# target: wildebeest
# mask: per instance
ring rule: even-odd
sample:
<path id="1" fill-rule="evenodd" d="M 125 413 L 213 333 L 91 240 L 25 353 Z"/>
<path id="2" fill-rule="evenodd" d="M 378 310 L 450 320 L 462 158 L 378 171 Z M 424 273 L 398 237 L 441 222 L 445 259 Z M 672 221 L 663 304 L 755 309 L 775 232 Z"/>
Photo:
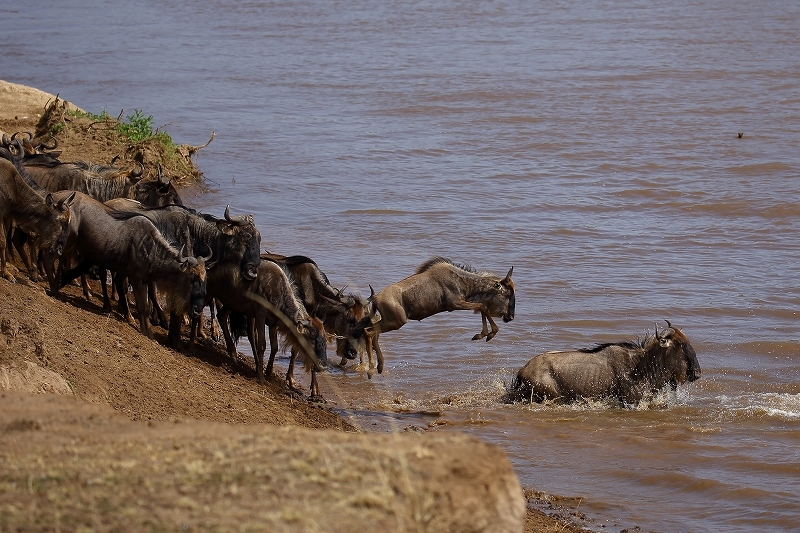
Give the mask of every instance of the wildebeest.
<path id="1" fill-rule="evenodd" d="M 67 195 L 57 200 L 50 194 L 39 195 L 22 177 L 13 163 L 5 159 L 0 159 L 0 275 L 12 281 L 13 277 L 7 270 L 7 239 L 12 222 L 32 237 L 31 246 L 37 249 L 52 250 L 54 254 L 59 254 L 66 241 L 70 216 L 69 206 L 75 195 Z M 35 267 L 25 262 L 31 276 L 35 276 Z"/>
<path id="2" fill-rule="evenodd" d="M 265 380 L 263 357 L 266 349 L 266 332 L 265 327 L 269 325 L 271 341 L 276 342 L 272 337 L 276 330 L 281 333 L 294 350 L 303 351 L 306 363 L 318 371 L 323 371 L 327 366 L 326 343 L 324 326 L 320 320 L 308 314 L 285 270 L 276 263 L 266 260 L 260 260 L 257 278 L 253 281 L 224 279 L 218 297 L 223 304 L 217 315 L 224 334 L 229 355 L 235 356 L 236 352 L 235 344 L 228 325 L 228 317 L 234 312 L 249 319 L 248 334 L 254 356 L 258 381 L 263 384 Z M 298 332 L 312 349 L 314 353 L 308 353 L 299 337 Z M 312 396 L 318 393 L 318 388 L 312 382 Z M 274 351 L 268 364 L 271 370 L 274 360 Z M 281 315 L 288 319 L 288 323 L 281 319 Z"/>
<path id="3" fill-rule="evenodd" d="M 517 400 L 573 402 L 582 399 L 617 399 L 624 405 L 635 405 L 648 395 L 654 394 L 668 384 L 675 390 L 678 384 L 695 381 L 700 377 L 701 371 L 695 351 L 684 333 L 667 322 L 668 327 L 659 332 L 657 326 L 654 335 L 647 335 L 641 341 L 600 344 L 592 348 L 574 351 L 556 351 L 543 353 L 532 358 L 517 374 L 509 390 L 509 399 Z"/>
<path id="4" fill-rule="evenodd" d="M 111 208 L 82 193 L 75 193 L 76 197 L 71 207 L 70 233 L 66 247 L 80 251 L 82 263 L 73 269 L 63 271 L 59 285 L 63 285 L 85 272 L 93 265 L 119 273 L 127 277 L 133 289 L 141 332 L 149 338 L 153 338 L 149 323 L 147 283 L 151 281 L 161 283 L 168 289 L 191 287 L 188 294 L 175 295 L 189 301 L 189 307 L 203 309 L 206 293 L 206 273 L 203 261 L 190 256 L 184 257 L 182 252 L 172 247 L 148 218 L 141 216 L 118 219 Z M 57 199 L 70 193 L 63 191 L 52 194 Z M 53 271 L 52 263 L 48 268 L 48 278 Z"/>
<path id="5" fill-rule="evenodd" d="M 185 245 L 187 252 L 199 257 L 211 251 L 214 265 L 208 267 L 207 299 L 213 298 L 218 292 L 221 285 L 235 284 L 234 279 L 239 280 L 252 281 L 257 277 L 260 260 L 260 234 L 251 215 L 231 216 L 230 205 L 226 207 L 223 220 L 183 206 L 168 206 L 157 208 L 148 208 L 133 204 L 128 200 L 118 199 L 107 202 L 109 206 L 147 217 L 166 238 L 178 246 Z M 169 341 L 175 348 L 180 345 L 180 315 L 172 312 L 169 324 Z M 189 349 L 193 349 L 199 315 L 193 315 Z"/>
<path id="6" fill-rule="evenodd" d="M 165 179 L 159 166 L 158 176 L 156 180 L 142 181 L 143 168 L 140 163 L 137 169 L 127 170 L 101 165 L 91 165 L 81 162 L 63 162 L 56 160 L 47 164 L 36 162 L 27 162 L 24 158 L 22 162 L 29 174 L 43 189 L 53 192 L 64 190 L 74 190 L 88 195 L 101 202 L 105 202 L 114 198 L 132 198 L 147 206 L 154 207 L 168 205 L 183 205 L 180 197 L 171 180 Z"/>
<path id="7" fill-rule="evenodd" d="M 377 369 L 379 374 L 383 371 L 384 359 L 378 341 L 379 334 L 388 331 L 397 330 L 410 320 L 420 320 L 444 311 L 471 310 L 482 315 L 482 331 L 474 336 L 473 340 L 484 338 L 491 340 L 499 330 L 491 317 L 502 317 L 505 323 L 513 320 L 515 309 L 515 287 L 512 279 L 513 265 L 503 279 L 486 272 L 480 272 L 469 266 L 455 263 L 441 257 L 435 257 L 419 266 L 415 274 L 386 287 L 370 297 L 371 311 L 359 324 L 353 334 L 357 339 L 364 333 L 371 369 L 373 365 L 373 345 L 378 359 Z M 487 327 L 487 320 L 491 327 L 491 332 Z M 380 316 L 376 322 L 376 311 Z"/>
<path id="8" fill-rule="evenodd" d="M 336 353 L 341 359 L 340 366 L 344 366 L 346 359 L 354 359 L 358 352 L 359 343 L 352 335 L 352 331 L 364 315 L 365 303 L 360 296 L 350 293 L 346 294 L 341 290 L 334 288 L 325 274 L 312 259 L 302 255 L 288 256 L 271 253 L 262 253 L 261 258 L 277 263 L 286 269 L 295 285 L 299 296 L 309 314 L 318 318 L 323 322 L 328 333 L 335 336 L 337 348 Z M 290 361 L 287 377 L 290 386 L 294 386 L 293 373 L 294 357 Z M 271 361 L 274 357 L 277 346 L 271 345 Z M 267 378 L 270 374 L 271 366 L 267 366 Z"/>

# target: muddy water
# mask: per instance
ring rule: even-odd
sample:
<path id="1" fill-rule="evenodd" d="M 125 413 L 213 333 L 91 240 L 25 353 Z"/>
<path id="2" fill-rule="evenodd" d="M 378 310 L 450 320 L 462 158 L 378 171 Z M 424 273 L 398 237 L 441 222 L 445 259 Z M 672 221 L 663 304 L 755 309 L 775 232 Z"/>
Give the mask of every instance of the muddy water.
<path id="1" fill-rule="evenodd" d="M 501 445 L 509 454 L 524 486 L 584 498 L 579 508 L 611 531 L 635 525 L 654 531 L 796 531 L 800 516 L 800 182 L 800 5 L 793 1 L 731 2 L 544 2 L 162 2 L 137 0 L 124 4 L 81 2 L 0 7 L 0 78 L 59 93 L 92 111 L 142 108 L 180 142 L 204 144 L 213 129 L 218 137 L 196 157 L 212 192 L 188 195 L 192 204 L 217 214 L 229 203 L 234 213 L 254 212 L 268 250 L 312 256 L 335 284 L 368 294 L 406 276 L 431 255 L 443 255 L 503 275 L 512 264 L 518 290 L 516 316 L 490 343 L 469 340 L 481 326 L 471 313 L 446 313 L 381 336 L 387 359 L 386 373 L 370 380 L 359 370 L 331 371 L 322 382 L 323 392 L 363 427 L 384 430 L 418 427 L 465 431 Z M 501 404 L 502 385 L 535 353 L 642 336 L 665 318 L 682 327 L 697 350 L 703 379 L 638 410 Z"/>

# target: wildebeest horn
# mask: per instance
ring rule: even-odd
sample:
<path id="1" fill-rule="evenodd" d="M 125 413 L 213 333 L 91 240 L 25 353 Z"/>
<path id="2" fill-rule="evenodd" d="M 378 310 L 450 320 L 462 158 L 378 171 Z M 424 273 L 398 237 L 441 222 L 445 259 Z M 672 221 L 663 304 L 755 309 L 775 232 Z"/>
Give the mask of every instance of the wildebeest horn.
<path id="1" fill-rule="evenodd" d="M 1 142 L 3 146 L 9 146 L 11 142 L 6 133 L 4 132 L 2 135 L 2 139 L 0 142 Z"/>
<path id="2" fill-rule="evenodd" d="M 157 169 L 157 181 L 161 184 L 165 184 L 163 185 L 169 184 L 169 180 L 165 180 L 164 177 L 163 173 L 163 169 L 160 163 L 159 162 Z"/>
<path id="3" fill-rule="evenodd" d="M 37 149 L 48 150 L 53 150 L 57 148 L 58 144 L 57 139 L 53 136 L 51 134 L 50 138 L 52 141 L 52 146 L 49 146 L 42 142 L 38 144 Z"/>
<path id="4" fill-rule="evenodd" d="M 138 178 L 144 175 L 144 168 L 143 164 L 139 161 L 136 161 L 137 165 L 138 163 L 139 169 L 137 170 L 135 169 L 130 171 L 128 175 L 129 178 Z"/>
<path id="5" fill-rule="evenodd" d="M 183 252 L 185 248 L 185 245 L 182 245 L 179 254 L 179 260 L 182 264 L 184 262 L 189 258 L 183 256 Z"/>
<path id="6" fill-rule="evenodd" d="M 674 329 L 670 322 L 667 320 L 664 321 L 668 324 L 668 329 L 662 330 L 662 336 L 665 337 L 672 336 L 670 335 L 674 334 Z"/>
<path id="7" fill-rule="evenodd" d="M 225 220 L 233 223 L 242 224 L 246 222 L 246 218 L 245 215 L 239 215 L 231 217 L 230 212 L 230 205 L 228 204 L 225 211 Z"/>
<path id="8" fill-rule="evenodd" d="M 369 285 L 371 292 L 370 297 L 367 299 L 370 301 L 372 301 L 375 295 L 375 292 L 370 283 Z"/>
<path id="9" fill-rule="evenodd" d="M 655 337 L 657 341 L 659 338 L 658 326 L 656 322 L 654 325 L 655 329 Z"/>
<path id="10" fill-rule="evenodd" d="M 511 279 L 511 278 L 513 271 L 513 265 L 508 272 L 506 277 L 504 278 L 507 280 Z"/>
<path id="11" fill-rule="evenodd" d="M 13 134 L 12 135 L 11 139 L 12 141 L 16 140 L 16 137 L 21 133 L 23 133 L 28 136 L 28 140 L 32 140 L 33 139 L 33 135 L 31 132 L 27 131 L 23 132 L 16 132 Z"/>
<path id="12" fill-rule="evenodd" d="M 207 246 L 209 250 L 209 255 L 204 257 L 200 257 L 199 259 L 201 259 L 204 263 L 208 261 L 212 258 L 213 254 L 213 250 L 211 248 L 209 244 L 207 244 Z"/>

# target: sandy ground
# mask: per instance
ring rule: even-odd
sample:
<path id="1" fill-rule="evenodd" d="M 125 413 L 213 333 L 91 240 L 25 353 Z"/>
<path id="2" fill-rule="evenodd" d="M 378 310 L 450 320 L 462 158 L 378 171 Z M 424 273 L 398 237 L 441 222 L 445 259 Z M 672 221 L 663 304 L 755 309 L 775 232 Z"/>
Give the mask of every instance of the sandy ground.
<path id="1" fill-rule="evenodd" d="M 20 272 L 16 284 L 0 279 L 0 530 L 29 531 L 85 530 L 90 531 L 151 530 L 353 531 L 359 529 L 394 531 L 475 531 L 576 532 L 587 523 L 577 510 L 580 499 L 559 498 L 521 488 L 502 449 L 456 432 L 364 434 L 326 406 L 309 402 L 291 391 L 275 375 L 265 387 L 256 383 L 251 359 L 227 357 L 221 344 L 201 343 L 192 356 L 166 348 L 166 331 L 155 327 L 156 341 L 148 340 L 116 313 L 103 314 L 99 300 L 85 301 L 77 287 L 69 285 L 57 299 L 47 294 L 45 283 L 32 283 Z M 10 132 L 32 130 L 51 94 L 0 81 L 0 130 Z M 84 161 L 108 148 L 81 146 Z"/>

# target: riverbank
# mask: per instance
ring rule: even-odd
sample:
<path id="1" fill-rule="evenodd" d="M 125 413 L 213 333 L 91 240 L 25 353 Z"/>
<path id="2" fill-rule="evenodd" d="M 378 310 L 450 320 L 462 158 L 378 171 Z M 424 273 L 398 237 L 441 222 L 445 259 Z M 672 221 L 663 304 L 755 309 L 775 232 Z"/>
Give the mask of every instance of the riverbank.
<path id="1" fill-rule="evenodd" d="M 455 524 L 470 524 L 474 531 L 512 531 L 523 520 L 524 498 L 504 453 L 496 447 L 453 433 L 366 435 L 327 407 L 309 403 L 290 392 L 275 375 L 265 388 L 256 384 L 251 360 L 228 358 L 218 344 L 201 344 L 191 357 L 166 348 L 166 331 L 156 329 L 156 343 L 147 339 L 115 313 L 103 315 L 98 300 L 85 301 L 76 287 L 68 287 L 58 300 L 46 294 L 44 284 L 27 283 L 21 274 L 16 285 L 0 279 L 0 327 L 4 349 L 0 358 L 0 389 L 13 392 L 0 393 L 4 480 L 0 487 L 0 521 L 17 530 L 38 530 L 54 524 L 87 526 L 99 530 L 118 529 L 130 524 L 153 528 L 224 529 L 245 523 L 273 530 L 302 530 L 336 520 L 336 530 L 346 531 L 370 518 L 383 529 L 402 530 L 423 524 L 428 531 L 455 531 Z M 9 133 L 34 129 L 52 95 L 0 82 L 0 129 Z M 528 499 L 553 503 L 554 518 L 527 507 L 525 532 L 578 531 L 576 526 L 564 521 L 579 502 L 526 491 Z M 64 159 L 111 160 L 100 155 L 110 147 L 104 135 L 75 145 L 57 135 Z M 463 491 L 481 485 L 487 489 L 478 503 Z M 286 452 L 268 457 L 267 449 Z M 313 517 L 316 507 L 326 516 Z M 70 498 L 80 492 L 79 503 Z M 458 462 L 467 455 L 468 464 Z"/>

